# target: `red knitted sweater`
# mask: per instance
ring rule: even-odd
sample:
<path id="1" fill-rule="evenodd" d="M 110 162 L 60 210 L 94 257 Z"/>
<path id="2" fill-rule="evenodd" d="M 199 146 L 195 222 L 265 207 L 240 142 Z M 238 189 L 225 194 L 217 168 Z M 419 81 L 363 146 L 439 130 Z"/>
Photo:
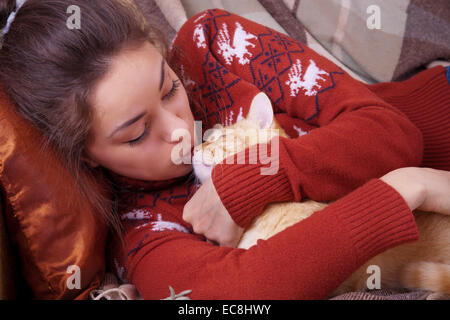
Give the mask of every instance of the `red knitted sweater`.
<path id="1" fill-rule="evenodd" d="M 112 247 L 112 261 L 120 278 L 135 284 L 144 299 L 161 299 L 170 295 L 169 285 L 178 293 L 190 289 L 190 299 L 323 299 L 355 270 L 373 256 L 393 246 L 419 239 L 413 216 L 406 203 L 395 190 L 377 178 L 396 168 L 423 164 L 432 167 L 450 170 L 450 88 L 444 67 L 431 68 L 404 82 L 366 85 L 352 78 L 336 65 L 304 45 L 271 29 L 222 10 L 208 10 L 190 18 L 180 30 L 172 46 L 169 62 L 178 73 L 191 97 L 191 105 L 195 118 L 203 121 L 204 130 L 219 122 L 227 125 L 246 115 L 251 101 L 258 92 L 264 91 L 272 100 L 276 119 L 293 139 L 280 138 L 279 169 L 276 175 L 260 175 L 261 164 L 220 164 L 213 170 L 213 182 L 222 201 L 236 223 L 245 228 L 268 202 L 310 199 L 321 201 L 338 200 L 322 211 L 247 250 L 212 245 L 201 235 L 193 233 L 192 226 L 182 220 L 182 208 L 195 191 L 196 185 L 186 177 L 162 182 L 139 181 L 111 173 L 112 179 L 128 191 L 120 193 L 121 215 L 126 231 L 124 249 L 116 241 Z"/>

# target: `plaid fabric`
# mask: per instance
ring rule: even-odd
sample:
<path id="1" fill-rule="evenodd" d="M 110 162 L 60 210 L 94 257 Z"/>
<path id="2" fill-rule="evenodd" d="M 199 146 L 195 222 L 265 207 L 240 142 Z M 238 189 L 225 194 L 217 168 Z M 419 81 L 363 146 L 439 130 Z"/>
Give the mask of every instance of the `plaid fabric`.
<path id="1" fill-rule="evenodd" d="M 226 0 L 134 0 L 150 24 L 157 26 L 167 37 L 170 43 L 186 19 L 203 10 L 214 8 L 221 8 L 270 27 L 291 37 L 305 44 L 338 65 L 355 78 L 366 83 L 404 80 L 428 67 L 432 67 L 437 63 L 450 63 L 450 3 L 446 0 L 395 0 L 308 0 L 248 0 L 244 1 Z M 367 13 L 367 9 L 371 4 L 380 7 L 380 17 L 381 29 L 369 29 L 366 22 L 373 13 Z"/>
<path id="2" fill-rule="evenodd" d="M 380 289 L 378 290 L 370 290 L 358 292 L 353 292 L 345 293 L 335 297 L 334 297 L 329 300 L 449 300 L 450 297 L 445 295 L 420 290 L 412 291 L 405 289 L 399 289 L 395 290 L 391 289 Z"/>
<path id="3" fill-rule="evenodd" d="M 450 2 L 446 0 L 357 0 L 282 0 L 290 11 L 311 33 L 314 37 L 338 59 L 357 73 L 376 82 L 404 80 L 421 71 L 429 64 L 436 60 L 450 61 Z M 376 5 L 380 10 L 380 29 L 368 29 L 367 22 L 372 13 L 367 11 L 370 5 Z M 260 1 L 264 2 L 277 2 L 275 1 Z"/>

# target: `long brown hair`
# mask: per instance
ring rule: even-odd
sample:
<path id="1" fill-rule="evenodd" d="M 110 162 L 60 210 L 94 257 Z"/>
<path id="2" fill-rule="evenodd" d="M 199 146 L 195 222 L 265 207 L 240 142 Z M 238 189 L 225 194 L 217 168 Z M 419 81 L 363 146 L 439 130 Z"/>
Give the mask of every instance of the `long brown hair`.
<path id="1" fill-rule="evenodd" d="M 102 0 L 98 1 L 86 0 L 28 0 L 18 11 L 8 33 L 1 39 L 2 45 L 0 52 L 0 81 L 4 86 L 21 114 L 43 133 L 46 142 L 43 147 L 52 146 L 77 182 L 84 197 L 94 205 L 98 214 L 112 229 L 116 234 L 121 235 L 122 228 L 117 213 L 117 200 L 114 196 L 114 186 L 101 168 L 93 169 L 84 159 L 89 159 L 86 148 L 86 144 L 90 137 L 93 113 L 90 98 L 94 86 L 105 76 L 113 57 L 126 49 L 136 48 L 148 41 L 157 47 L 165 57 L 167 52 L 167 45 L 161 32 L 148 24 L 143 16 L 131 0 Z M 81 15 L 81 29 L 69 29 L 66 22 L 70 16 L 66 11 L 71 4 L 79 7 Z M 10 13 L 16 9 L 16 0 L 0 0 L 0 28 L 4 27 Z M 92 183 L 100 179 L 107 179 L 108 183 Z"/>

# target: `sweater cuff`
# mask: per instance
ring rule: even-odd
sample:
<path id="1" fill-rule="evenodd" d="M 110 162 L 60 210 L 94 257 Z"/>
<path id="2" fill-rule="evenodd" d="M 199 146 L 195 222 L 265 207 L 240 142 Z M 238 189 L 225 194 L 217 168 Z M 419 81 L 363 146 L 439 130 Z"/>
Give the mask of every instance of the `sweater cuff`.
<path id="1" fill-rule="evenodd" d="M 277 202 L 294 200 L 294 196 L 290 182 L 284 169 L 279 166 L 279 157 L 274 157 L 270 164 L 253 163 L 248 159 L 256 159 L 258 148 L 247 148 L 247 149 L 228 159 L 222 163 L 216 165 L 213 169 L 211 177 L 216 190 L 223 204 L 236 224 L 246 229 L 255 217 L 261 213 L 265 205 L 271 202 Z M 276 169 L 272 170 L 268 170 L 269 167 Z M 237 161 L 240 159 L 245 159 L 245 161 Z M 229 159 L 233 159 L 231 165 Z"/>
<path id="2" fill-rule="evenodd" d="M 419 240 L 419 234 L 414 216 L 405 200 L 394 188 L 379 179 L 372 179 L 361 187 L 324 209 L 325 210 L 331 210 L 343 224 L 353 242 L 359 258 L 365 261 L 382 252 L 397 245 L 408 242 Z"/>

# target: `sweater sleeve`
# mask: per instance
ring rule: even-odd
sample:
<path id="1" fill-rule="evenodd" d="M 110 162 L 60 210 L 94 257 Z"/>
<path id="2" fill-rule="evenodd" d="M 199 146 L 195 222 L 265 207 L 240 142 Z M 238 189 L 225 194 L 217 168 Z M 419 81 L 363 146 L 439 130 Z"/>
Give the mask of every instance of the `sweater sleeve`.
<path id="1" fill-rule="evenodd" d="M 246 115 L 251 100 L 257 92 L 264 91 L 272 101 L 276 118 L 293 139 L 281 138 L 271 158 L 271 166 L 277 169 L 271 175 L 262 175 L 260 170 L 270 165 L 259 162 L 240 164 L 227 161 L 214 167 L 212 174 L 213 183 L 224 205 L 236 223 L 246 228 L 267 203 L 308 198 L 318 201 L 332 201 L 341 197 L 370 179 L 379 177 L 388 172 L 400 167 L 420 165 L 423 151 L 422 134 L 404 114 L 377 96 L 363 84 L 355 80 L 332 62 L 301 43 L 267 27 L 222 10 L 209 10 L 192 17 L 181 29 L 173 46 L 185 52 L 184 71 L 190 75 L 190 83 L 197 83 L 196 92 L 201 93 L 203 109 L 209 116 L 206 122 L 222 119 L 224 126 L 238 119 L 237 114 Z M 245 150 L 247 159 L 253 151 Z"/>
<path id="2" fill-rule="evenodd" d="M 177 294 L 190 289 L 189 299 L 322 299 L 327 297 L 353 272 L 370 258 L 391 247 L 418 239 L 418 233 L 414 218 L 406 202 L 393 188 L 378 179 L 373 179 L 351 193 L 308 218 L 288 228 L 266 240 L 259 240 L 257 244 L 247 250 L 228 247 L 219 247 L 200 240 L 194 234 L 175 231 L 151 231 L 146 225 L 130 228 L 126 235 L 127 246 L 123 256 L 128 281 L 134 284 L 144 299 L 162 299 L 170 296 L 169 285 Z"/>

